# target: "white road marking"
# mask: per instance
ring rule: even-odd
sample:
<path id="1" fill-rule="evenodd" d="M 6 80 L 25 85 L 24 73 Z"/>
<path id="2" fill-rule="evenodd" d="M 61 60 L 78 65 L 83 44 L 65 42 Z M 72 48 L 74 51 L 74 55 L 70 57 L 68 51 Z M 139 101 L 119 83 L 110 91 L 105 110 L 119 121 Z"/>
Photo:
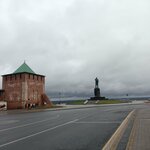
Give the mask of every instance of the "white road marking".
<path id="1" fill-rule="evenodd" d="M 14 129 L 19 128 L 20 128 L 32 125 L 36 124 L 47 121 L 58 118 L 59 116 L 58 114 L 57 116 L 49 119 L 46 119 L 34 122 L 26 124 L 13 127 L 4 129 L 1 129 L 0 132 L 2 132 Z"/>
<path id="2" fill-rule="evenodd" d="M 4 144 L 0 145 L 0 148 L 14 143 L 27 139 L 35 136 L 41 134 L 55 129 L 66 125 L 71 124 L 79 120 L 80 119 L 76 119 L 71 121 L 70 121 L 63 124 L 58 125 L 54 127 L 41 131 L 34 134 L 29 135 L 18 139 Z"/>
<path id="3" fill-rule="evenodd" d="M 53 119 L 60 117 L 59 116 L 58 114 L 56 117 L 49 119 L 47 119 L 35 122 L 27 124 L 17 126 L 9 128 L 3 129 L 0 130 L 0 132 L 2 132 L 14 129 L 28 126 L 39 123 L 43 122 Z M 86 114 L 86 116 L 79 118 L 82 119 L 87 118 L 88 117 L 93 115 L 89 115 L 87 116 Z M 108 109 L 106 110 L 101 110 L 104 111 L 110 111 L 114 109 Z M 95 113 L 94 112 L 94 114 L 95 114 Z"/>
<path id="4" fill-rule="evenodd" d="M 86 122 L 75 122 L 73 123 L 80 124 L 110 124 L 108 123 L 113 124 L 118 124 L 122 122 L 113 121 L 111 122 L 112 121 L 107 121 L 93 122 L 88 122 L 84 121 Z"/>

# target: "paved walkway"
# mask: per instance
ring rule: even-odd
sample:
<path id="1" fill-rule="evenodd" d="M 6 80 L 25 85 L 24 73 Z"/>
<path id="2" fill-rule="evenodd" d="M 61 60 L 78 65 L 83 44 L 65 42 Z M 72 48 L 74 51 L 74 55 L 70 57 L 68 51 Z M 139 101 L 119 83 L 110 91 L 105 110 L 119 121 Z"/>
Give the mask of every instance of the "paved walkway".
<path id="1" fill-rule="evenodd" d="M 126 149 L 129 150 L 150 150 L 150 107 L 149 109 L 145 109 L 137 110 L 137 112 L 136 117 L 134 122 L 132 131 L 131 132 L 128 144 Z"/>

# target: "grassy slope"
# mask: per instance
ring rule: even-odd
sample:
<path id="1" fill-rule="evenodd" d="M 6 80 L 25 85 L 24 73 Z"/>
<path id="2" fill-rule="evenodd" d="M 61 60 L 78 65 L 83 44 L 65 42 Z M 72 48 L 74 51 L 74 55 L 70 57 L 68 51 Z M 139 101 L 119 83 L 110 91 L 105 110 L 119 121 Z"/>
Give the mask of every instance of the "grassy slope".
<path id="1" fill-rule="evenodd" d="M 121 100 L 101 100 L 96 104 L 114 104 L 121 103 L 125 103 L 125 101 Z M 83 105 L 85 100 L 77 100 L 75 101 L 71 101 L 66 104 L 75 105 Z M 94 100 L 93 102 L 94 103 L 90 102 L 91 104 L 95 104 Z"/>

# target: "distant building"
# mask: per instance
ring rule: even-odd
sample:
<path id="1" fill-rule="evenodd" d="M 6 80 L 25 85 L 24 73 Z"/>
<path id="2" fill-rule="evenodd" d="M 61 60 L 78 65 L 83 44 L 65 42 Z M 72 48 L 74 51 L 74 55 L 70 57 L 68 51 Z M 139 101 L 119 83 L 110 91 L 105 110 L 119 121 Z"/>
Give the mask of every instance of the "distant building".
<path id="1" fill-rule="evenodd" d="M 10 109 L 20 109 L 27 108 L 44 105 L 45 104 L 52 105 L 45 93 L 45 77 L 46 76 L 37 74 L 24 62 L 14 73 L 10 74 L 2 75 L 2 90 L 0 90 L 0 101 L 6 101 L 7 103 L 7 108 Z"/>

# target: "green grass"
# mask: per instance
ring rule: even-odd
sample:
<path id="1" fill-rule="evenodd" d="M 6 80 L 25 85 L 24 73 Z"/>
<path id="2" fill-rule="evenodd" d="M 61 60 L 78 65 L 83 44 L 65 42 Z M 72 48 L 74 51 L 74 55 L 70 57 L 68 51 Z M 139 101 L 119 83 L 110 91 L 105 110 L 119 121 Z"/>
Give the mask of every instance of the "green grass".
<path id="1" fill-rule="evenodd" d="M 83 105 L 85 101 L 86 100 L 77 100 L 73 101 L 67 102 L 67 104 L 72 105 Z"/>
<path id="2" fill-rule="evenodd" d="M 101 100 L 96 104 L 114 104 L 121 103 L 125 103 L 125 101 L 121 100 Z"/>
<path id="3" fill-rule="evenodd" d="M 94 103 L 97 101 L 89 101 L 88 104 L 115 104 L 122 103 L 126 103 L 126 101 L 120 100 L 102 100 L 98 101 L 98 103 Z M 85 100 L 74 100 L 76 101 L 71 101 L 66 104 L 73 105 L 84 105 Z"/>

